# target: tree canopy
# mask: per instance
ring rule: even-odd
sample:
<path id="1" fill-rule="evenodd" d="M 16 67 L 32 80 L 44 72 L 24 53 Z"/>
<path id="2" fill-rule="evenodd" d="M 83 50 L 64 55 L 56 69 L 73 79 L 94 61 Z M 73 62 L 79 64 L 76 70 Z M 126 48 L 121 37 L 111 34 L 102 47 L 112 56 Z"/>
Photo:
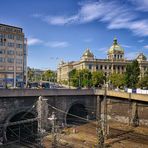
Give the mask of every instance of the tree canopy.
<path id="1" fill-rule="evenodd" d="M 127 65 L 125 75 L 125 82 L 126 86 L 132 88 L 136 88 L 136 86 L 139 80 L 140 71 L 139 64 L 137 60 L 134 60 L 132 63 Z"/>
<path id="2" fill-rule="evenodd" d="M 109 78 L 109 79 L 114 87 L 119 87 L 124 86 L 125 82 L 125 75 L 124 74 L 114 73 L 110 75 Z"/>

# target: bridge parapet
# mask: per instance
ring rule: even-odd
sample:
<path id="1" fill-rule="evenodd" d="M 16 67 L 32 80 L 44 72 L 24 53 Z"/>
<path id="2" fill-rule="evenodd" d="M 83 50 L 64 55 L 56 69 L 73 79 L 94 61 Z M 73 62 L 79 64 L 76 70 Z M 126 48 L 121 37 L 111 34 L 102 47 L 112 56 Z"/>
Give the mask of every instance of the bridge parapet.
<path id="1" fill-rule="evenodd" d="M 79 96 L 84 95 L 95 95 L 94 93 L 94 89 L 0 89 L 0 97 L 17 97 L 38 96 L 72 96 L 81 95 Z"/>
<path id="2" fill-rule="evenodd" d="M 148 102 L 148 95 L 146 94 L 142 94 L 130 93 L 117 91 L 109 90 L 107 90 L 106 93 L 107 96 L 115 97 L 123 99 L 129 99 L 133 100 L 140 101 Z M 105 94 L 105 90 L 101 90 L 99 89 L 95 91 L 95 94 L 98 95 L 104 95 Z"/>

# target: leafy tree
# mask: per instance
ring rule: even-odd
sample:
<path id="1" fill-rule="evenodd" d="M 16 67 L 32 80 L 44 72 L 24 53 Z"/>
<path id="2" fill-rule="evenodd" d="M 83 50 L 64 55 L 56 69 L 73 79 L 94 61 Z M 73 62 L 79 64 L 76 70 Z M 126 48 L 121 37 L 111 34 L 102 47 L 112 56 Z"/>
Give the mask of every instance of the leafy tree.
<path id="1" fill-rule="evenodd" d="M 75 69 L 73 69 L 73 70 L 69 72 L 70 84 L 71 85 L 75 87 L 78 87 L 79 85 L 79 78 L 78 71 Z"/>
<path id="2" fill-rule="evenodd" d="M 92 73 L 92 84 L 95 88 L 96 87 L 99 85 L 104 83 L 105 77 L 103 71 L 96 71 Z"/>
<path id="3" fill-rule="evenodd" d="M 110 75 L 109 78 L 109 79 L 113 85 L 113 86 L 118 87 L 124 86 L 125 82 L 125 75 L 124 74 L 114 73 Z"/>
<path id="4" fill-rule="evenodd" d="M 136 86 L 139 80 L 140 71 L 139 64 L 137 60 L 134 60 L 132 63 L 127 65 L 125 75 L 125 80 L 127 87 L 134 88 L 136 88 Z"/>
<path id="5" fill-rule="evenodd" d="M 81 87 L 91 87 L 92 85 L 92 74 L 91 73 L 88 69 L 84 69 L 79 71 L 79 75 L 81 82 Z"/>
<path id="6" fill-rule="evenodd" d="M 42 80 L 47 81 L 55 81 L 56 79 L 56 73 L 50 70 L 45 71 L 42 75 Z"/>
<path id="7" fill-rule="evenodd" d="M 29 67 L 28 66 L 27 74 L 28 78 L 28 82 L 29 80 L 30 82 L 33 81 L 34 77 L 34 70 Z"/>
<path id="8" fill-rule="evenodd" d="M 69 74 L 70 80 L 70 84 L 75 87 L 90 87 L 91 85 L 91 76 L 92 76 L 90 71 L 86 69 L 81 70 L 77 70 L 76 69 L 72 70 Z"/>
<path id="9" fill-rule="evenodd" d="M 148 71 L 146 71 L 143 77 L 139 80 L 138 85 L 138 87 L 143 88 L 144 87 L 148 88 Z"/>

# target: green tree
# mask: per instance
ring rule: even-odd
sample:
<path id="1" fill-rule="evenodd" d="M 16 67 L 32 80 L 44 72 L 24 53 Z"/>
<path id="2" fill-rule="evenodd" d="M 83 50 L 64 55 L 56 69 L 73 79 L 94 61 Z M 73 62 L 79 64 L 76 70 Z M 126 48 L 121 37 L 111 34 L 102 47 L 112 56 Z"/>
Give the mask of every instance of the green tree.
<path id="1" fill-rule="evenodd" d="M 104 83 L 105 77 L 103 71 L 96 71 L 92 73 L 92 84 L 95 88 L 96 87 L 99 85 Z"/>
<path id="2" fill-rule="evenodd" d="M 28 81 L 32 82 L 34 78 L 34 70 L 29 67 L 28 68 L 27 73 Z"/>
<path id="3" fill-rule="evenodd" d="M 144 75 L 139 81 L 137 86 L 141 88 L 145 87 L 148 88 L 148 71 L 146 71 Z"/>
<path id="4" fill-rule="evenodd" d="M 86 69 L 81 70 L 77 70 L 76 69 L 72 70 L 69 74 L 70 80 L 70 84 L 75 87 L 90 87 L 92 83 L 91 82 L 91 78 L 92 76 L 90 71 Z"/>
<path id="5" fill-rule="evenodd" d="M 42 75 L 42 80 L 46 81 L 50 81 L 55 82 L 56 80 L 56 73 L 50 70 L 46 70 Z"/>
<path id="6" fill-rule="evenodd" d="M 125 75 L 124 74 L 114 73 L 109 76 L 109 80 L 110 80 L 114 87 L 119 87 L 124 86 L 125 82 Z"/>
<path id="7" fill-rule="evenodd" d="M 136 86 L 139 80 L 140 71 L 139 64 L 137 60 L 134 60 L 132 63 L 127 65 L 125 75 L 125 80 L 127 87 L 134 88 L 136 88 Z"/>

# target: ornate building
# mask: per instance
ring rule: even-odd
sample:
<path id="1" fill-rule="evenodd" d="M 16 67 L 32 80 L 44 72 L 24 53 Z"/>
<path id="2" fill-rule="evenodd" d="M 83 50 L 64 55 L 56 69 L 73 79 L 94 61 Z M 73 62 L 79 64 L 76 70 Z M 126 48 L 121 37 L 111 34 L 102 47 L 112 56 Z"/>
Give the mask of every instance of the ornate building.
<path id="1" fill-rule="evenodd" d="M 103 71 L 106 76 L 110 75 L 112 73 L 124 73 L 126 70 L 126 65 L 131 63 L 132 61 L 133 60 L 128 60 L 124 58 L 124 50 L 118 43 L 116 38 L 114 38 L 112 46 L 109 49 L 107 55 L 107 59 L 96 59 L 90 49 L 86 49 L 80 60 L 80 61 L 69 62 L 65 63 L 62 61 L 59 65 L 57 72 L 57 81 L 59 82 L 65 80 L 67 81 L 69 78 L 69 72 L 74 69 L 80 70 L 81 69 L 89 69 L 91 72 L 96 71 Z M 141 72 L 141 77 L 144 73 L 148 68 L 148 63 L 147 58 L 142 54 L 144 53 L 140 53 L 137 58 L 136 58 L 139 63 L 140 68 Z"/>

